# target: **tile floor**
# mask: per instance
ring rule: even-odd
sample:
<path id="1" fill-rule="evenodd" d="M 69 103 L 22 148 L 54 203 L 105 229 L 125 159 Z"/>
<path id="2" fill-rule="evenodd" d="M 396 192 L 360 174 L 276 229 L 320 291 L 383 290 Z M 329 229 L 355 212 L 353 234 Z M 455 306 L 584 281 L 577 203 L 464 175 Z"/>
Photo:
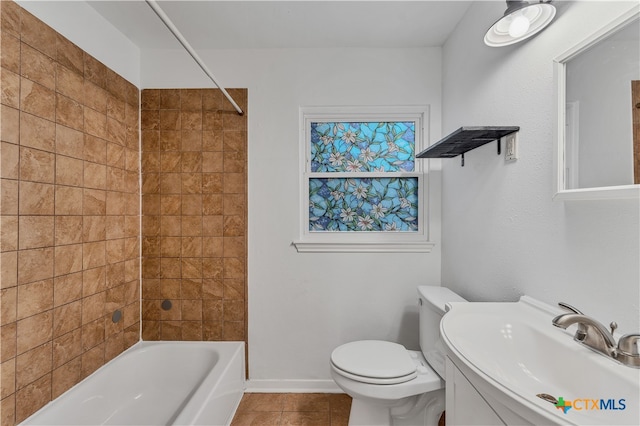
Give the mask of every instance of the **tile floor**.
<path id="1" fill-rule="evenodd" d="M 287 393 L 246 393 L 243 397 L 233 420 L 230 426 L 245 426 L 249 425 L 266 426 L 294 425 L 307 426 L 347 426 L 351 404 L 351 398 L 345 394 L 305 393 L 301 394 Z"/>

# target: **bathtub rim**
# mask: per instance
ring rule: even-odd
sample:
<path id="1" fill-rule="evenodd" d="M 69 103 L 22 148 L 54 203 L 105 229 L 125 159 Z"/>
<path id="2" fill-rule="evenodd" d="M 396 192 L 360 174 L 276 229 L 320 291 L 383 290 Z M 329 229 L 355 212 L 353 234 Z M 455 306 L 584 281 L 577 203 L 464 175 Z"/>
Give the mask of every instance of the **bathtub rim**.
<path id="1" fill-rule="evenodd" d="M 36 423 L 30 422 L 58 400 L 75 390 L 100 372 L 105 370 L 119 359 L 125 357 L 133 352 L 156 346 L 170 345 L 185 346 L 221 346 L 230 351 L 229 360 L 233 360 L 234 356 L 238 356 L 241 362 L 242 368 L 241 374 L 242 378 L 242 393 L 246 392 L 246 369 L 245 364 L 246 342 L 242 341 L 182 341 L 160 340 L 147 341 L 141 340 L 126 349 L 71 387 L 55 398 L 49 401 L 43 406 L 19 423 L 17 425 L 37 425 L 46 423 Z M 216 370 L 214 366 L 200 383 L 194 393 L 189 399 L 178 414 L 174 419 L 175 421 L 183 417 L 183 411 L 189 406 L 191 401 L 195 395 L 214 372 Z M 233 409 L 230 413 L 227 420 L 227 426 L 231 422 L 243 396 L 241 394 Z M 230 363 L 228 363 L 223 367 L 224 372 L 229 371 Z M 221 360 L 225 356 L 220 356 Z"/>

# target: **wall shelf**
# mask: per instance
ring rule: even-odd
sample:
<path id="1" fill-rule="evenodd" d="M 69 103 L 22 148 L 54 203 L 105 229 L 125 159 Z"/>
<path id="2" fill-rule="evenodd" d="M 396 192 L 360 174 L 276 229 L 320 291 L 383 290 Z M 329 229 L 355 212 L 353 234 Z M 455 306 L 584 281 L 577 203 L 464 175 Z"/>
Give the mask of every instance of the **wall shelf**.
<path id="1" fill-rule="evenodd" d="M 519 131 L 520 126 L 479 126 L 475 127 L 461 127 L 436 143 L 419 153 L 415 158 L 452 158 L 462 154 L 462 165 L 464 165 L 464 153 L 493 141 L 498 140 L 498 154 L 500 154 L 500 139 L 512 133 Z"/>

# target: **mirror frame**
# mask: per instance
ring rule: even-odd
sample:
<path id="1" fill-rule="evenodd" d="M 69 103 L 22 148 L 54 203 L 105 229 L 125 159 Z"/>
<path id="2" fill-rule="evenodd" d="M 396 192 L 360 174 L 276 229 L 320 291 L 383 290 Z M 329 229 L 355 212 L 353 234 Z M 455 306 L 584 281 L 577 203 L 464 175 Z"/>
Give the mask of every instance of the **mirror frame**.
<path id="1" fill-rule="evenodd" d="M 594 200 L 601 199 L 634 198 L 640 199 L 640 184 L 634 184 L 615 186 L 571 189 L 566 189 L 565 145 L 566 103 L 566 63 L 576 56 L 617 31 L 629 23 L 640 18 L 640 5 L 634 7 L 559 56 L 554 59 L 554 79 L 556 83 L 556 113 L 557 123 L 554 141 L 556 156 L 555 154 L 554 180 L 555 184 L 553 200 Z"/>

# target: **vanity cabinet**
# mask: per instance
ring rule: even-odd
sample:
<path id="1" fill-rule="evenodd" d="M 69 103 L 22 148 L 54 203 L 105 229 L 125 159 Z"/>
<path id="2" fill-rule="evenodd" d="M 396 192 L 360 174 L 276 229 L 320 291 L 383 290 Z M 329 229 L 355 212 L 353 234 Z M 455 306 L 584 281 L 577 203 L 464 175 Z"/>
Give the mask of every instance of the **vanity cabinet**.
<path id="1" fill-rule="evenodd" d="M 494 425 L 506 425 L 489 405 L 484 398 L 474 387 L 464 375 L 456 366 L 450 358 L 446 356 L 446 423 L 448 426 L 479 425 L 485 426 Z"/>

